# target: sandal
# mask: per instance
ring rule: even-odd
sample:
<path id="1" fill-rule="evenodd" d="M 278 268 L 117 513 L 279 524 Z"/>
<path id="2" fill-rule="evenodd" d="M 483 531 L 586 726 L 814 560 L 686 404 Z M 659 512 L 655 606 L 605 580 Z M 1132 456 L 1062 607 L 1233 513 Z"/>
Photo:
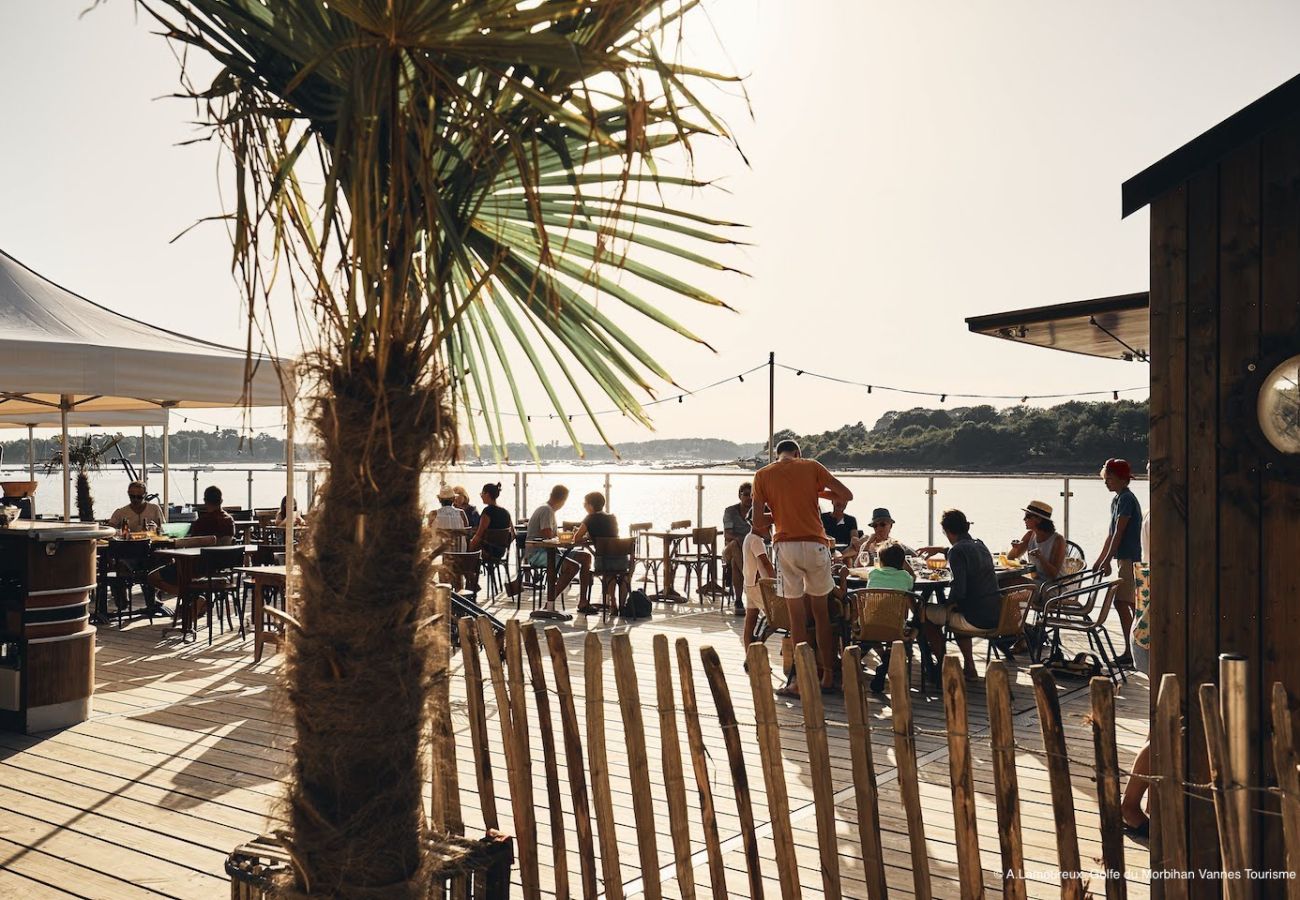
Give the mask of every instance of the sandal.
<path id="1" fill-rule="evenodd" d="M 775 691 L 775 695 L 779 697 L 799 699 L 800 695 L 797 687 L 793 684 L 788 684 Z"/>
<path id="2" fill-rule="evenodd" d="M 1136 840 L 1140 841 L 1149 840 L 1150 836 L 1150 820 L 1149 818 L 1137 826 L 1133 826 L 1123 823 L 1123 830 L 1126 835 Z"/>

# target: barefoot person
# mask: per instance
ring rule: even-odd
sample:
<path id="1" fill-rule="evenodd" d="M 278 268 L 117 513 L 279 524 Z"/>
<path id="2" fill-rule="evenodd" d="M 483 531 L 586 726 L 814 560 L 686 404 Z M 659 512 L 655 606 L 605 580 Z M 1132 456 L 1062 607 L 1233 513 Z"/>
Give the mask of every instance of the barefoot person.
<path id="1" fill-rule="evenodd" d="M 555 485 L 552 489 L 548 501 L 533 512 L 527 525 L 526 542 L 531 542 L 554 539 L 558 533 L 556 514 L 567 502 L 569 491 L 565 485 Z M 555 577 L 544 608 L 533 612 L 533 616 L 539 618 L 554 618 L 567 620 L 572 617 L 555 610 L 555 599 L 564 591 L 575 576 L 590 566 L 589 557 L 584 551 L 574 550 L 565 557 Z M 544 567 L 548 566 L 549 556 L 547 549 L 538 548 L 528 551 L 527 562 L 529 566 Z M 517 596 L 523 587 L 517 580 L 507 585 L 507 593 L 512 597 Z"/>
<path id="2" fill-rule="evenodd" d="M 807 619 L 810 613 L 814 621 L 822 687 L 826 689 L 833 687 L 836 651 L 827 598 L 834 587 L 831 570 L 831 551 L 821 520 L 819 499 L 848 504 L 853 498 L 852 492 L 815 460 L 803 459 L 797 442 L 787 439 L 776 445 L 777 460 L 757 472 L 753 484 L 754 528 L 774 525 L 773 550 L 778 576 L 778 589 L 789 608 L 791 638 L 795 646 L 808 640 Z M 793 681 L 782 690 L 787 694 L 795 692 Z"/>
<path id="3" fill-rule="evenodd" d="M 1130 463 L 1122 459 L 1108 459 L 1100 473 L 1108 490 L 1115 494 L 1111 504 L 1111 522 L 1108 536 L 1093 568 L 1108 577 L 1112 572 L 1112 559 L 1117 563 L 1117 576 L 1120 582 L 1118 593 L 1114 604 L 1122 627 L 1126 649 L 1116 662 L 1119 666 L 1131 667 L 1133 663 L 1130 634 L 1134 617 L 1134 564 L 1141 561 L 1142 553 L 1141 531 L 1142 527 L 1142 512 L 1137 498 L 1129 488 L 1132 475 Z"/>

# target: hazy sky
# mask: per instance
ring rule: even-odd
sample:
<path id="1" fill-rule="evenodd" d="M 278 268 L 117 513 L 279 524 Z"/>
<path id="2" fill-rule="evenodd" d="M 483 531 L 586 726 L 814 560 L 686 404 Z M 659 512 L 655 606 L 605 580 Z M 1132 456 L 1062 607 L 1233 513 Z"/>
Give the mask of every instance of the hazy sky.
<path id="1" fill-rule="evenodd" d="M 1019 394 L 1139 386 L 1149 377 L 1142 364 L 1092 360 L 970 335 L 966 316 L 1147 289 L 1147 214 L 1119 220 L 1121 182 L 1300 70 L 1300 5 L 1284 2 L 894 3 L 854 0 L 712 0 L 706 7 L 735 70 L 746 75 L 753 120 L 739 101 L 716 100 L 753 167 L 722 146 L 699 149 L 699 175 L 721 178 L 730 193 L 691 199 L 696 206 L 748 224 L 749 247 L 730 260 L 750 275 L 702 279 L 740 313 L 701 309 L 672 298 L 663 303 L 717 347 L 716 354 L 659 334 L 644 338 L 683 386 L 695 387 L 758 364 L 775 349 L 778 361 L 845 377 L 926 390 Z M 175 146 L 195 135 L 191 105 L 162 97 L 176 89 L 177 66 L 170 49 L 128 0 L 115 0 L 79 19 L 89 0 L 0 0 L 0 185 L 0 247 L 54 281 L 129 315 L 214 340 L 240 344 L 243 319 L 223 227 L 207 225 L 170 244 L 194 220 L 220 212 L 214 145 Z M 761 439 L 766 433 L 766 379 L 762 375 L 654 410 L 659 435 Z M 916 404 L 909 398 L 817 383 L 779 372 L 777 426 L 816 432 Z M 723 66 L 708 23 L 697 19 L 693 42 L 707 66 Z M 615 441 L 653 437 L 615 417 L 607 425 Z M 538 440 L 564 438 L 559 423 L 533 418 Z M 203 412 L 200 418 L 234 424 L 233 413 Z M 266 410 L 253 412 L 254 424 L 275 420 Z"/>

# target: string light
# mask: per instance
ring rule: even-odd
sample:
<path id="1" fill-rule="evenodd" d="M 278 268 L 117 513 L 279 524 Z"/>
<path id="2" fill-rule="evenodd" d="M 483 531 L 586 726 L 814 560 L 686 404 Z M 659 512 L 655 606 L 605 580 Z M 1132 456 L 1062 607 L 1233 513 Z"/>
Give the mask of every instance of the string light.
<path id="1" fill-rule="evenodd" d="M 940 397 L 940 401 L 941 403 L 946 402 L 946 400 L 947 394 L 942 394 Z"/>
<path id="2" fill-rule="evenodd" d="M 958 399 L 989 400 L 1005 400 L 1009 401 L 1034 399 L 1038 400 L 1063 399 L 1076 397 L 1103 396 L 1108 393 L 1118 399 L 1118 394 L 1133 391 L 1145 391 L 1150 389 L 1145 386 L 1102 390 L 1067 392 L 1051 394 L 1025 395 L 958 393 L 942 391 L 926 391 L 893 386 L 877 385 L 824 374 L 779 363 L 775 363 L 777 367 L 793 372 L 797 375 L 806 375 L 823 380 L 845 385 L 865 388 L 870 393 L 875 389 L 890 392 L 915 396 L 938 398 L 939 402 L 945 402 L 948 395 Z"/>

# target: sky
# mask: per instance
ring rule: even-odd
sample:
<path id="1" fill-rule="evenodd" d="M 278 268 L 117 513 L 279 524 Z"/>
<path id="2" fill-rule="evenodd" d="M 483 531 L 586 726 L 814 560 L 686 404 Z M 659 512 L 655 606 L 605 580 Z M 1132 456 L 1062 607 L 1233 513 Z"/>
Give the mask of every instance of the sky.
<path id="1" fill-rule="evenodd" d="M 766 362 L 769 351 L 783 364 L 849 379 L 921 390 L 1019 395 L 1143 387 L 1149 378 L 1145 364 L 1084 358 L 972 335 L 963 321 L 968 316 L 1143 290 L 1148 286 L 1147 212 L 1120 219 L 1120 183 L 1300 71 L 1300 5 L 1283 2 L 1093 2 L 886 3 L 873 0 L 707 0 L 707 16 L 688 22 L 687 60 L 744 74 L 747 99 L 715 93 L 708 102 L 730 125 L 750 165 L 723 143 L 696 146 L 696 173 L 726 189 L 685 198 L 692 208 L 744 223 L 747 245 L 725 259 L 748 274 L 681 272 L 727 301 L 737 312 L 704 308 L 672 296 L 654 298 L 713 345 L 716 353 L 644 326 L 635 332 L 685 389 L 704 386 Z M 174 53 L 128 0 L 111 0 L 83 16 L 90 0 L 0 0 L 0 248 L 54 281 L 128 315 L 215 341 L 241 345 L 244 319 L 225 230 L 217 224 L 189 226 L 222 210 L 215 144 L 179 145 L 198 136 L 193 105 L 166 96 L 178 88 Z M 767 379 L 761 373 L 653 409 L 654 433 L 616 416 L 604 420 L 613 442 L 702 435 L 759 442 L 767 431 Z M 817 433 L 919 403 L 913 398 L 814 381 L 777 370 L 776 427 Z M 535 391 L 528 394 L 537 441 L 566 440 Z M 234 426 L 238 413 L 203 410 L 194 420 Z M 253 426 L 278 422 L 273 411 L 254 410 Z M 573 424 L 583 442 L 596 440 L 589 422 Z"/>

